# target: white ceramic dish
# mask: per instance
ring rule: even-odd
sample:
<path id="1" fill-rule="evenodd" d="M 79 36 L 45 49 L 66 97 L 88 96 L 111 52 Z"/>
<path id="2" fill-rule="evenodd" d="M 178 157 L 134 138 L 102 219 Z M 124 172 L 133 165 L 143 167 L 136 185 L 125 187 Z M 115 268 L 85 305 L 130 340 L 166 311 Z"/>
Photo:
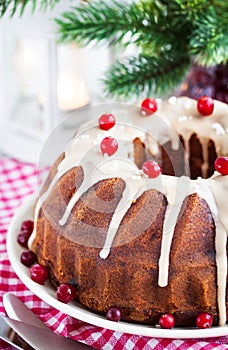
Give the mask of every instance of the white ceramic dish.
<path id="1" fill-rule="evenodd" d="M 106 320 L 105 317 L 96 314 L 83 307 L 79 303 L 75 302 L 64 304 L 60 302 L 56 299 L 54 287 L 47 283 L 43 286 L 36 283 L 31 280 L 29 274 L 29 269 L 24 266 L 20 263 L 20 255 L 23 250 L 17 242 L 17 237 L 22 221 L 33 218 L 32 214 L 35 197 L 33 196 L 27 198 L 14 217 L 9 228 L 7 238 L 7 249 L 10 261 L 16 273 L 23 283 L 36 295 L 53 307 L 66 314 L 73 317 L 94 325 L 116 331 L 121 332 L 152 337 L 167 338 L 175 338 L 184 339 L 216 337 L 228 335 L 228 326 L 218 327 L 212 327 L 208 329 L 182 328 L 174 328 L 170 330 L 150 326 L 146 325 L 134 324 L 126 322 L 114 322 Z"/>

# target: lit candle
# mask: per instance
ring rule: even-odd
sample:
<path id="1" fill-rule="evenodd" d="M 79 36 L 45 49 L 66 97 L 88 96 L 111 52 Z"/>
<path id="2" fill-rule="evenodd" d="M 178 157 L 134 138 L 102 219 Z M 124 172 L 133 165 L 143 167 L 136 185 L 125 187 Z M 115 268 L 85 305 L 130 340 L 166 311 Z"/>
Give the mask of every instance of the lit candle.
<path id="1" fill-rule="evenodd" d="M 68 74 L 63 74 L 59 76 L 57 84 L 57 96 L 59 108 L 64 111 L 74 110 L 82 107 L 88 104 L 89 100 L 89 95 L 86 86 L 85 81 L 81 79 L 79 79 Z"/>

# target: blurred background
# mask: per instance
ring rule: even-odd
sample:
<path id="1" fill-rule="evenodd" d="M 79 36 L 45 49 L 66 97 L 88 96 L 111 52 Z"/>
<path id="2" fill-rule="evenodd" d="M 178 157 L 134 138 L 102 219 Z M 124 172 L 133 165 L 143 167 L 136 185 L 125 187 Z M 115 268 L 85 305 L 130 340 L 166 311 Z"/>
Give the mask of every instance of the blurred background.
<path id="1" fill-rule="evenodd" d="M 105 102 L 102 92 L 100 77 L 113 60 L 114 49 L 108 45 L 97 49 L 93 47 L 79 48 L 73 43 L 63 45 L 57 42 L 56 26 L 53 19 L 69 7 L 69 1 L 64 1 L 55 6 L 54 10 L 32 12 L 32 3 L 28 4 L 22 17 L 16 13 L 12 19 L 9 15 L 10 8 L 0 21 L 0 134 L 0 152 L 27 162 L 33 162 L 37 160 L 43 143 L 53 129 L 64 117 L 77 110 L 93 103 Z"/>

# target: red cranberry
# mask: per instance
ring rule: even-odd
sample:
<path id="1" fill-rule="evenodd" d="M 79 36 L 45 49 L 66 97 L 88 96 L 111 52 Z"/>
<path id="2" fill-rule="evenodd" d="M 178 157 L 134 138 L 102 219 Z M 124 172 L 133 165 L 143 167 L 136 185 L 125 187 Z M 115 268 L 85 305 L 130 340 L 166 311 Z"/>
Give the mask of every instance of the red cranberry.
<path id="1" fill-rule="evenodd" d="M 142 168 L 143 172 L 150 178 L 154 178 L 158 177 L 161 173 L 161 168 L 156 162 L 152 161 L 147 161 L 143 163 Z"/>
<path id="2" fill-rule="evenodd" d="M 163 314 L 159 319 L 159 323 L 160 327 L 166 329 L 170 329 L 174 327 L 175 325 L 175 319 L 173 315 L 169 314 Z"/>
<path id="3" fill-rule="evenodd" d="M 204 116 L 208 116 L 212 114 L 214 109 L 214 102 L 212 98 L 208 96 L 203 96 L 199 98 L 197 102 L 197 108 L 199 113 Z"/>
<path id="4" fill-rule="evenodd" d="M 21 263 L 26 266 L 29 267 L 34 264 L 37 260 L 37 257 L 35 253 L 29 250 L 22 252 L 20 258 Z"/>
<path id="5" fill-rule="evenodd" d="M 213 320 L 211 315 L 207 313 L 199 313 L 201 314 L 197 315 L 196 320 L 196 325 L 197 327 L 202 329 L 206 328 L 210 328 L 212 326 Z"/>
<path id="6" fill-rule="evenodd" d="M 27 221 L 23 221 L 21 227 L 21 231 L 26 231 L 30 233 L 30 235 L 33 231 L 34 224 L 33 221 L 29 220 L 25 220 Z"/>
<path id="7" fill-rule="evenodd" d="M 75 291 L 74 287 L 70 284 L 64 283 L 57 288 L 56 295 L 58 300 L 64 303 L 68 303 L 73 300 L 74 300 L 75 296 Z"/>
<path id="8" fill-rule="evenodd" d="M 17 242 L 23 247 L 27 248 L 28 246 L 28 241 L 31 235 L 32 234 L 27 231 L 23 231 L 19 233 L 17 237 Z"/>
<path id="9" fill-rule="evenodd" d="M 157 108 L 157 103 L 155 99 L 150 98 L 146 98 L 141 104 L 142 111 L 147 115 L 150 115 L 156 112 L 158 107 Z"/>
<path id="10" fill-rule="evenodd" d="M 110 114 L 103 114 L 99 117 L 98 121 L 99 123 L 99 127 L 104 130 L 108 130 L 112 128 L 115 125 L 116 121 L 114 115 Z"/>
<path id="11" fill-rule="evenodd" d="M 215 161 L 214 166 L 215 170 L 222 174 L 223 175 L 228 175 L 228 157 L 222 156 L 220 157 L 218 157 Z"/>
<path id="12" fill-rule="evenodd" d="M 117 150 L 118 149 L 118 145 L 117 140 L 111 137 L 106 137 L 101 141 L 100 148 L 101 150 L 104 155 L 107 154 L 109 156 L 113 155 Z"/>
<path id="13" fill-rule="evenodd" d="M 43 285 L 48 278 L 48 271 L 46 267 L 42 265 L 38 264 L 34 264 L 30 269 L 30 275 L 32 280 L 42 285 Z"/>
<path id="14" fill-rule="evenodd" d="M 117 322 L 120 321 L 121 317 L 122 317 L 121 312 L 121 310 L 117 307 L 111 307 L 108 311 L 106 315 L 106 319 L 109 320 Z"/>

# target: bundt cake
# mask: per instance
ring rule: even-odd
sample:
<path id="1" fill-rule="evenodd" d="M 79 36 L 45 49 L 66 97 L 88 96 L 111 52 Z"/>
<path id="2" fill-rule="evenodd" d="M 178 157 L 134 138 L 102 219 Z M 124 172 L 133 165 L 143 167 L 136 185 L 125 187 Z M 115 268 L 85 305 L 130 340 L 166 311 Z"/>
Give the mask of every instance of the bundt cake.
<path id="1" fill-rule="evenodd" d="M 92 107 L 89 112 L 94 119 L 83 124 L 64 152 L 54 164 L 43 187 L 35 208 L 34 219 L 35 228 L 30 240 L 31 249 L 38 256 L 38 262 L 48 268 L 50 280 L 56 287 L 63 283 L 69 283 L 75 288 L 77 301 L 95 312 L 105 315 L 111 307 L 120 308 L 122 320 L 154 325 L 158 323 L 160 316 L 165 313 L 174 315 L 177 326 L 194 326 L 196 315 L 206 312 L 212 316 L 214 325 L 226 323 L 228 300 L 226 291 L 227 271 L 227 247 L 228 217 L 227 213 L 228 177 L 214 170 L 214 162 L 219 156 L 228 156 L 228 106 L 215 100 L 213 113 L 206 117 L 198 112 L 197 101 L 184 97 L 172 97 L 165 101 L 156 100 L 158 108 L 154 114 L 143 113 L 141 107 L 115 104 L 103 116 L 97 115 Z"/>

